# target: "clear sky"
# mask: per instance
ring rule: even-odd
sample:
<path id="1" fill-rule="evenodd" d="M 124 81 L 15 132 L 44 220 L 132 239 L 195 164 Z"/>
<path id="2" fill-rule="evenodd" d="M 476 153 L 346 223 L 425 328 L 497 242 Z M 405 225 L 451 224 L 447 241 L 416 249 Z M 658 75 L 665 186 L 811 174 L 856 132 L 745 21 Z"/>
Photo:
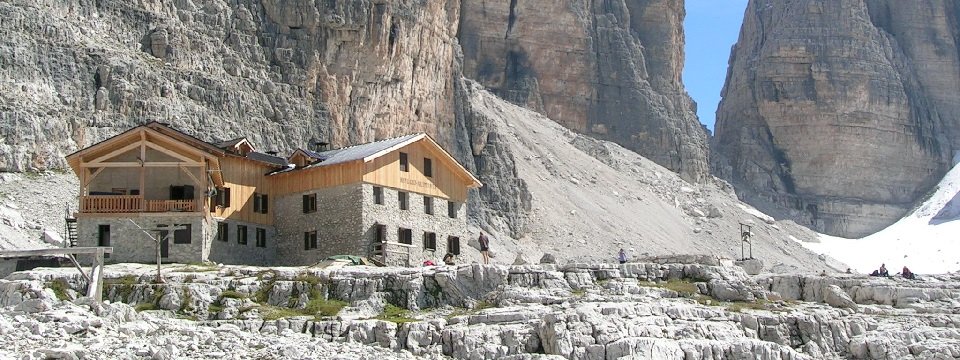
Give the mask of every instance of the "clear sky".
<path id="1" fill-rule="evenodd" d="M 685 37 L 686 35 L 685 64 L 683 78 L 688 93 L 697 102 L 699 119 L 712 131 L 714 127 L 716 109 L 720 99 L 720 94 L 725 80 L 727 65 L 731 47 L 737 40 L 747 0 L 686 0 Z"/>

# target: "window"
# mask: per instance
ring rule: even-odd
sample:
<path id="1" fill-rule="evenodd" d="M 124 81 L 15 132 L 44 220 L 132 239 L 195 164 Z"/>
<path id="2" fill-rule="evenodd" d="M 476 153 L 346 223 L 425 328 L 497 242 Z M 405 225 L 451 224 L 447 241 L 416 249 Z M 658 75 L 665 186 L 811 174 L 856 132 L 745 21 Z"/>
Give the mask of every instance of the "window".
<path id="1" fill-rule="evenodd" d="M 247 243 L 247 226 L 245 225 L 238 225 L 237 228 L 237 236 L 238 244 L 242 245 L 246 245 Z"/>
<path id="2" fill-rule="evenodd" d="M 97 246 L 104 247 L 110 247 L 110 225 L 106 224 L 98 225 L 98 242 Z M 109 259 L 109 253 L 103 255 Z"/>
<path id="3" fill-rule="evenodd" d="M 266 229 L 262 228 L 256 228 L 256 247 L 260 247 L 262 248 L 266 247 Z"/>
<path id="4" fill-rule="evenodd" d="M 401 190 L 398 194 L 399 208 L 402 210 L 408 210 L 409 206 L 408 201 L 409 196 L 407 192 L 402 192 Z"/>
<path id="5" fill-rule="evenodd" d="M 312 213 L 317 211 L 317 198 L 315 193 L 313 194 L 307 194 L 302 196 L 303 205 L 303 213 Z"/>
<path id="6" fill-rule="evenodd" d="M 423 242 L 424 250 L 431 250 L 435 251 L 436 249 L 436 234 L 432 232 L 424 232 L 423 238 Z"/>
<path id="7" fill-rule="evenodd" d="M 386 229 L 386 225 L 378 224 L 376 225 L 375 226 L 375 241 L 378 242 L 383 243 L 387 241 L 386 236 L 387 231 Z"/>
<path id="8" fill-rule="evenodd" d="M 229 231 L 229 224 L 225 222 L 219 222 L 217 228 L 217 238 L 219 241 L 226 242 L 228 241 Z"/>
<path id="9" fill-rule="evenodd" d="M 434 214 L 433 203 L 433 198 L 428 196 L 423 196 L 424 208 L 424 212 L 427 214 L 432 215 Z"/>
<path id="10" fill-rule="evenodd" d="M 447 252 L 454 255 L 460 255 L 460 241 L 459 237 L 451 236 L 447 238 Z"/>
<path id="11" fill-rule="evenodd" d="M 170 200 L 190 200 L 194 199 L 194 186 L 188 185 L 181 186 L 170 186 L 169 195 Z"/>
<path id="12" fill-rule="evenodd" d="M 457 203 L 453 201 L 448 201 L 448 217 L 453 218 L 457 218 L 458 208 L 459 207 Z"/>
<path id="13" fill-rule="evenodd" d="M 231 199 L 230 188 L 216 188 L 216 194 L 214 202 L 215 206 L 224 207 L 230 207 Z"/>
<path id="14" fill-rule="evenodd" d="M 424 158 L 424 163 L 423 172 L 424 176 L 428 177 L 432 177 L 432 160 L 429 158 Z"/>
<path id="15" fill-rule="evenodd" d="M 268 214 L 268 197 L 266 194 L 254 193 L 254 212 L 257 213 Z"/>
<path id="16" fill-rule="evenodd" d="M 412 245 L 412 229 L 400 228 L 398 234 L 399 242 L 405 244 Z"/>
<path id="17" fill-rule="evenodd" d="M 125 188 L 111 188 L 111 193 L 121 195 L 126 195 L 127 193 L 127 189 Z"/>
<path id="18" fill-rule="evenodd" d="M 374 202 L 381 205 L 384 203 L 383 192 L 383 188 L 378 186 L 374 186 L 373 189 Z"/>
<path id="19" fill-rule="evenodd" d="M 317 248 L 318 236 L 317 231 L 310 231 L 304 233 L 304 250 L 309 250 Z"/>
<path id="20" fill-rule="evenodd" d="M 190 244 L 192 240 L 192 224 L 175 224 L 174 227 L 178 228 L 182 227 L 182 229 L 176 229 L 174 232 L 174 244 Z"/>
<path id="21" fill-rule="evenodd" d="M 403 152 L 400 152 L 399 155 L 400 171 L 404 172 L 408 172 L 409 171 L 409 167 L 408 158 L 407 154 Z"/>

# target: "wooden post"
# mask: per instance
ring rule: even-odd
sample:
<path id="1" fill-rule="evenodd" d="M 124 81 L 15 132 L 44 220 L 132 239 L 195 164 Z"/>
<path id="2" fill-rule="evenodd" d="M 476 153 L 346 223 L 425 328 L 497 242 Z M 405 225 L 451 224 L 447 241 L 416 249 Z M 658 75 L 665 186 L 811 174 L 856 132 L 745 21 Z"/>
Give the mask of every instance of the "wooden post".
<path id="1" fill-rule="evenodd" d="M 102 248 L 98 248 L 95 254 L 91 272 L 89 279 L 90 279 L 88 287 L 87 296 L 93 299 L 96 303 L 100 303 L 102 300 L 102 284 L 104 260 L 104 252 Z"/>
<path id="2" fill-rule="evenodd" d="M 145 131 L 141 131 L 140 161 L 140 171 L 139 194 L 141 198 L 140 205 L 140 211 L 142 212 L 146 210 L 146 205 L 145 188 L 145 173 L 146 151 L 146 138 Z"/>

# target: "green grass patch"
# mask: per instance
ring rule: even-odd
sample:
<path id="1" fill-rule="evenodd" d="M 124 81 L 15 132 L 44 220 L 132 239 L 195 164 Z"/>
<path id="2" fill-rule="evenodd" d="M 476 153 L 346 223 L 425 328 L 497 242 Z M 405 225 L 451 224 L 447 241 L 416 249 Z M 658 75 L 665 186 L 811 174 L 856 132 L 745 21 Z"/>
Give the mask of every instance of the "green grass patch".
<path id="1" fill-rule="evenodd" d="M 741 312 L 746 309 L 755 310 L 768 310 L 767 302 L 763 300 L 759 300 L 752 302 L 734 302 L 727 304 L 726 309 L 731 312 Z"/>
<path id="2" fill-rule="evenodd" d="M 214 304 L 211 303 L 208 307 L 207 312 L 211 315 L 221 312 L 224 308 L 221 306 Z"/>
<path id="3" fill-rule="evenodd" d="M 265 306 L 261 308 L 261 317 L 265 320 L 275 320 L 285 318 L 300 316 L 305 316 L 305 314 L 300 311 L 296 309 L 285 308 L 281 307 Z"/>
<path id="4" fill-rule="evenodd" d="M 341 310 L 349 304 L 347 302 L 338 300 L 324 299 L 320 296 L 319 291 L 312 291 L 310 295 L 310 299 L 303 310 L 305 314 L 312 315 L 319 317 L 330 317 L 338 315 Z"/>
<path id="5" fill-rule="evenodd" d="M 268 304 L 269 294 L 272 289 L 274 284 L 274 280 L 271 280 L 262 284 L 261 288 L 260 288 L 254 293 L 253 298 L 254 302 L 261 304 Z"/>
<path id="6" fill-rule="evenodd" d="M 152 310 L 156 310 L 158 306 L 154 303 L 150 302 L 145 302 L 143 303 L 138 304 L 135 306 L 135 310 L 139 312 L 141 311 Z"/>
<path id="7" fill-rule="evenodd" d="M 581 297 L 585 296 L 586 292 L 586 291 L 582 289 L 578 289 L 576 290 L 572 290 L 571 293 L 572 295 L 577 297 Z"/>
<path id="8" fill-rule="evenodd" d="M 485 309 L 492 308 L 496 307 L 496 305 L 490 302 L 485 300 L 481 300 L 474 305 L 473 310 L 474 311 L 480 311 Z"/>
<path id="9" fill-rule="evenodd" d="M 131 275 L 127 275 L 119 278 L 114 278 L 104 279 L 104 289 L 116 289 L 118 295 L 121 301 L 127 301 L 134 290 L 134 286 L 138 283 L 138 277 Z"/>
<path id="10" fill-rule="evenodd" d="M 304 282 L 308 284 L 312 287 L 315 287 L 319 285 L 321 281 L 321 278 L 315 275 L 307 273 L 308 274 L 301 274 L 296 277 L 294 281 Z"/>
<path id="11" fill-rule="evenodd" d="M 249 297 L 249 295 L 233 290 L 226 290 L 221 293 L 220 297 L 222 298 L 241 299 L 245 299 Z"/>
<path id="12" fill-rule="evenodd" d="M 382 313 L 375 318 L 381 320 L 393 322 L 398 324 L 418 321 L 410 317 L 409 316 L 409 311 L 391 304 L 386 304 L 384 308 Z"/>
<path id="13" fill-rule="evenodd" d="M 65 280 L 61 279 L 57 279 L 47 283 L 47 287 L 51 288 L 58 300 L 69 300 L 69 297 L 67 291 L 69 287 Z"/>

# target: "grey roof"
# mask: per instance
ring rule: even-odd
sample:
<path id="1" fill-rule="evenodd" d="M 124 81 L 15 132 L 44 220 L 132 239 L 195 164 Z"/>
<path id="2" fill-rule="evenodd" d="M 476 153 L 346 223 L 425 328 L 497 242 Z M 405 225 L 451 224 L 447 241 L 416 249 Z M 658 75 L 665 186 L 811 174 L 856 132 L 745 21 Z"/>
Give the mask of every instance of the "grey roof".
<path id="1" fill-rule="evenodd" d="M 222 149 L 228 148 L 232 147 L 236 145 L 247 138 L 244 137 L 219 142 L 212 144 Z"/>
<path id="2" fill-rule="evenodd" d="M 275 156 L 268 154 L 256 152 L 249 152 L 246 157 L 253 160 L 264 162 L 272 164 L 279 166 L 285 166 L 288 164 L 287 160 L 281 157 Z"/>
<path id="3" fill-rule="evenodd" d="M 383 151 L 402 144 L 423 135 L 419 133 L 381 140 L 374 142 L 337 149 L 320 152 L 316 152 L 300 149 L 309 156 L 319 160 L 300 169 L 321 167 L 338 164 L 351 161 L 360 160 Z M 272 173 L 279 173 L 289 171 L 294 169 L 281 169 Z"/>
<path id="4" fill-rule="evenodd" d="M 412 134 L 393 138 L 387 139 L 369 143 L 316 153 L 319 161 L 307 166 L 306 168 L 326 166 L 362 159 L 406 142 L 423 134 Z"/>

